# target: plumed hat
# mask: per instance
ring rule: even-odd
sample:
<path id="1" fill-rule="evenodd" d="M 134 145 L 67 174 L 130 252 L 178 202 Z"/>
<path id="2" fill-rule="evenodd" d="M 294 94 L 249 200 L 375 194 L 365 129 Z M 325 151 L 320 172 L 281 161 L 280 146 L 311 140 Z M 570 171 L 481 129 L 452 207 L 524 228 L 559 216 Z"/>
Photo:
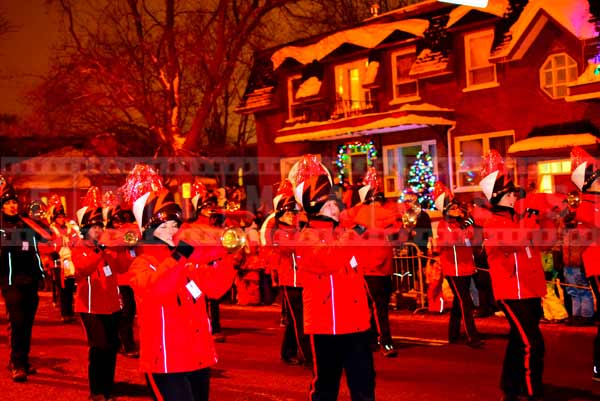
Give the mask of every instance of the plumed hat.
<path id="1" fill-rule="evenodd" d="M 283 179 L 279 184 L 276 195 L 273 199 L 273 206 L 275 211 L 280 212 L 289 211 L 293 211 L 297 209 L 297 203 L 294 194 L 293 190 L 292 185 L 289 179 Z"/>
<path id="2" fill-rule="evenodd" d="M 571 181 L 583 192 L 587 191 L 593 183 L 596 178 L 600 175 L 600 171 L 595 168 L 596 163 L 593 157 L 590 155 L 583 149 L 579 147 L 574 147 L 571 151 Z"/>
<path id="3" fill-rule="evenodd" d="M 379 188 L 379 181 L 377 173 L 375 167 L 369 167 L 367 172 L 362 182 L 362 186 L 358 190 L 359 198 L 362 203 L 367 203 L 374 200 L 375 196 L 378 192 Z"/>
<path id="4" fill-rule="evenodd" d="M 454 196 L 448 187 L 440 181 L 436 181 L 434 186 L 433 195 L 435 208 L 440 211 L 445 212 L 446 208 L 450 205 L 450 203 L 454 197 Z"/>
<path id="5" fill-rule="evenodd" d="M 198 207 L 198 206 L 203 204 L 205 199 L 207 195 L 207 190 L 205 185 L 197 177 L 191 187 L 191 201 L 195 211 Z"/>
<path id="6" fill-rule="evenodd" d="M 332 180 L 329 172 L 325 166 L 317 160 L 317 156 L 308 154 L 303 156 L 302 159 L 295 164 L 290 171 L 289 179 L 294 187 L 294 193 L 296 200 L 308 214 L 316 214 L 327 201 L 331 192 Z"/>
<path id="7" fill-rule="evenodd" d="M 104 221 L 102 212 L 100 191 L 98 187 L 92 185 L 88 190 L 83 202 L 83 207 L 77 210 L 76 214 L 80 228 L 82 229 L 86 229 L 96 225 L 104 226 Z"/>
<path id="8" fill-rule="evenodd" d="M 53 221 L 59 216 L 66 216 L 65 209 L 60 198 L 58 194 L 54 194 L 49 197 L 48 204 L 47 214 L 49 221 Z"/>
<path id="9" fill-rule="evenodd" d="M 149 166 L 144 164 L 137 164 L 129 174 L 124 185 L 120 189 L 126 202 L 130 204 L 137 223 L 142 233 L 149 229 L 154 229 L 164 222 L 171 220 L 182 223 L 182 212 L 180 206 L 175 202 L 173 194 L 164 188 L 162 180 L 156 171 Z"/>
<path id="10" fill-rule="evenodd" d="M 501 155 L 495 150 L 493 149 L 483 157 L 481 175 L 482 178 L 479 184 L 486 198 L 493 204 L 497 204 L 502 198 L 506 194 L 510 192 L 516 192 L 520 197 L 524 196 L 523 190 L 515 186 L 513 181 L 507 174 L 504 161 Z"/>
<path id="11" fill-rule="evenodd" d="M 9 200 L 13 200 L 18 201 L 18 198 L 15 191 L 13 186 L 9 183 L 6 180 L 3 176 L 0 176 L 0 205 L 4 204 L 5 202 Z"/>

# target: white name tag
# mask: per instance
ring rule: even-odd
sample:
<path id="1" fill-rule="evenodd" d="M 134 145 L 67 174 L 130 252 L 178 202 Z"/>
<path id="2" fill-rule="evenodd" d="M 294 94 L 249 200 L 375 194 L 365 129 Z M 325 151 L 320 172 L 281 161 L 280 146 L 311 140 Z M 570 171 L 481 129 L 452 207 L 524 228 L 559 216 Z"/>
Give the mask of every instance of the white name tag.
<path id="1" fill-rule="evenodd" d="M 202 295 L 202 292 L 193 280 L 192 280 L 186 284 L 186 288 L 193 298 L 196 300 Z"/>
<path id="2" fill-rule="evenodd" d="M 470 240 L 467 238 L 465 238 L 465 242 L 466 246 L 470 247 L 471 245 Z"/>
<path id="3" fill-rule="evenodd" d="M 532 257 L 531 252 L 529 248 L 530 247 L 525 247 L 526 252 L 528 257 L 529 258 L 531 259 Z"/>
<path id="4" fill-rule="evenodd" d="M 132 257 L 136 257 L 136 254 L 135 249 L 131 248 L 129 251 L 130 256 Z"/>
<path id="5" fill-rule="evenodd" d="M 352 256 L 352 257 L 350 261 L 350 266 L 355 269 L 358 265 L 357 261 L 355 257 L 356 256 Z"/>
<path id="6" fill-rule="evenodd" d="M 27 241 L 23 241 L 22 244 L 22 250 L 24 251 L 28 251 L 29 249 L 29 242 Z"/>
<path id="7" fill-rule="evenodd" d="M 109 265 L 105 265 L 103 268 L 104 273 L 106 277 L 110 277 L 112 275 L 112 271 Z"/>

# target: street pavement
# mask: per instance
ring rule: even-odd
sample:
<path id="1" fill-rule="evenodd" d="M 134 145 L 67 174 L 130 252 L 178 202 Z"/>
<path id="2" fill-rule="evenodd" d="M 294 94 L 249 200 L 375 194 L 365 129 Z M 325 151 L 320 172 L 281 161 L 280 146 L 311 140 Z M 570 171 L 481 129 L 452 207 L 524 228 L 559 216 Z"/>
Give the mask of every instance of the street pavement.
<path id="1" fill-rule="evenodd" d="M 375 353 L 376 379 L 376 400 L 381 401 L 418 400 L 425 401 L 440 401 L 499 400 L 501 395 L 498 386 L 500 370 L 507 339 L 508 325 L 503 317 L 494 317 L 476 320 L 478 327 L 487 340 L 484 349 L 472 349 L 464 345 L 449 345 L 445 342 L 448 314 L 415 314 L 408 311 L 391 312 L 392 331 L 400 353 L 397 358 L 384 358 L 380 353 Z M 307 400 L 312 373 L 308 368 L 283 364 L 278 357 L 282 331 L 278 306 L 241 306 L 224 304 L 222 308 L 222 324 L 227 341 L 217 345 L 221 361 L 212 369 L 211 390 L 211 401 L 294 401 Z M 27 400 L 78 401 L 88 398 L 87 371 L 87 346 L 81 324 L 65 324 L 61 322 L 58 310 L 53 307 L 48 293 L 42 293 L 33 334 L 32 363 L 40 372 L 30 376 L 26 384 L 12 383 L 8 370 L 0 371 L 0 401 Z M 600 400 L 600 383 L 591 381 L 591 353 L 596 327 L 571 327 L 563 325 L 543 325 L 547 353 L 544 378 L 547 401 L 583 401 Z M 151 400 L 142 374 L 137 369 L 138 360 L 118 356 L 116 378 L 116 395 L 120 401 Z M 8 365 L 7 337 L 5 329 L 0 336 L 0 364 Z M 341 388 L 339 400 L 350 400 L 345 382 Z M 6 318 L 1 316 L 0 324 L 6 326 Z"/>

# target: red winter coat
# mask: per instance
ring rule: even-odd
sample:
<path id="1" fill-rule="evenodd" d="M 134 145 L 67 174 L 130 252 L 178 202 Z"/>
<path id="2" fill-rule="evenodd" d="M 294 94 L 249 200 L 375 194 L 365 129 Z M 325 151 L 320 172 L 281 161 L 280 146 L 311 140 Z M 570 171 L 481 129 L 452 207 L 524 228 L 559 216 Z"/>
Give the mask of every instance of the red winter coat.
<path id="1" fill-rule="evenodd" d="M 530 224 L 523 221 L 517 222 L 508 209 L 496 209 L 484 224 L 485 246 L 489 264 L 494 294 L 496 299 L 519 299 L 543 297 L 546 293 L 546 288 L 539 250 L 531 242 L 530 237 L 531 231 L 522 229 Z"/>
<path id="2" fill-rule="evenodd" d="M 472 240 L 473 242 L 473 228 L 471 226 L 466 229 L 462 229 L 459 224 L 454 218 L 449 220 L 441 220 L 438 225 L 437 232 L 438 237 L 437 242 L 440 254 L 439 258 L 442 269 L 445 276 L 464 276 L 473 275 L 476 271 L 473 255 Z"/>
<path id="3" fill-rule="evenodd" d="M 146 245 L 138 246 L 138 255 L 129 269 L 132 275 L 131 285 L 134 290 L 139 318 L 140 332 L 140 367 L 144 373 L 169 373 L 194 371 L 213 365 L 218 361 L 211 333 L 210 322 L 206 312 L 205 296 L 216 299 L 220 298 L 231 286 L 236 272 L 233 266 L 233 256 L 224 254 L 222 248 L 212 249 L 205 243 L 204 245 L 194 244 L 196 248 L 188 260 L 182 257 L 177 261 L 173 258 L 171 249 L 166 244 Z M 186 287 L 192 280 L 201 291 L 199 298 L 194 299 Z M 220 253 L 219 260 L 208 265 L 207 260 Z M 190 236 L 185 242 L 193 242 Z"/>
<path id="4" fill-rule="evenodd" d="M 267 259 L 272 270 L 276 271 L 279 286 L 302 287 L 302 280 L 297 267 L 296 260 L 296 251 L 294 246 L 287 245 L 297 234 L 294 228 L 290 227 L 279 227 L 272 232 L 272 243 L 264 248 L 268 249 L 269 255 Z"/>
<path id="5" fill-rule="evenodd" d="M 370 329 L 370 315 L 367 298 L 366 286 L 359 261 L 362 256 L 358 253 L 366 251 L 369 247 L 354 247 L 342 237 L 343 231 L 334 229 L 332 223 L 320 221 L 311 221 L 309 226 L 300 233 L 296 242 L 297 266 L 302 275 L 303 282 L 304 328 L 307 334 L 344 334 L 360 332 Z"/>
<path id="6" fill-rule="evenodd" d="M 72 250 L 72 260 L 75 267 L 75 278 L 77 285 L 77 290 L 75 298 L 75 312 L 98 314 L 111 314 L 120 310 L 120 303 L 117 279 L 117 275 L 127 269 L 127 264 L 123 264 L 118 252 L 107 248 L 103 251 L 98 250 L 89 240 L 84 240 L 77 243 Z"/>

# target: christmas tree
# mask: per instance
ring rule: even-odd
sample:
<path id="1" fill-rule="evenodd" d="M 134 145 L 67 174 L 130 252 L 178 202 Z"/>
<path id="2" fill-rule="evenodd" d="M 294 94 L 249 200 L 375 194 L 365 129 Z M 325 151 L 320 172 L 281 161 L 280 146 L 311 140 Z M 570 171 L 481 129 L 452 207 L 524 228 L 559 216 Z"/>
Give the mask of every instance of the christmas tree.
<path id="1" fill-rule="evenodd" d="M 407 189 L 404 190 L 404 194 L 410 191 L 417 195 L 418 201 L 422 208 L 430 209 L 433 205 L 433 198 L 432 193 L 436 179 L 434 175 L 434 169 L 432 157 L 426 152 L 420 151 L 417 155 L 415 161 L 409 171 L 407 179 Z"/>

